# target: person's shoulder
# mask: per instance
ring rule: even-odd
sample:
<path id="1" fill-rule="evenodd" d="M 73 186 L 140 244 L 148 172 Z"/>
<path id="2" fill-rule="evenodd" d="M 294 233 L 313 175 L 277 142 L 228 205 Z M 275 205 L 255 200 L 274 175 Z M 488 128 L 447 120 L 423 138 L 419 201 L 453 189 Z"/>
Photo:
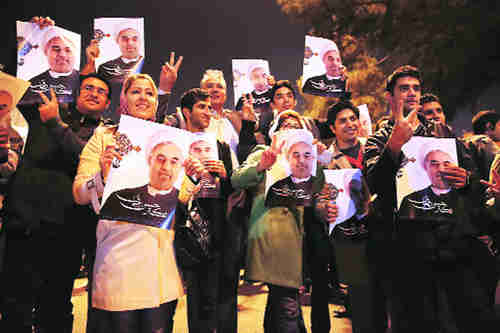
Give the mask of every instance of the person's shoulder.
<path id="1" fill-rule="evenodd" d="M 28 80 L 29 81 L 33 84 L 35 82 L 40 81 L 49 77 L 49 70 L 47 70 L 33 77 Z"/>
<path id="2" fill-rule="evenodd" d="M 121 197 L 129 198 L 139 193 L 143 193 L 147 192 L 147 184 L 138 187 L 121 189 L 116 191 L 111 194 L 112 196 L 116 196 L 117 195 Z"/>

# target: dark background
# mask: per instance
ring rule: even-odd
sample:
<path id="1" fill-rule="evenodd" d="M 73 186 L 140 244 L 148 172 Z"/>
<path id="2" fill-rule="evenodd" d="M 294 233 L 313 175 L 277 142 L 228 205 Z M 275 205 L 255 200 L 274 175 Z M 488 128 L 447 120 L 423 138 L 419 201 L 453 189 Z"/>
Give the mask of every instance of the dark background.
<path id="1" fill-rule="evenodd" d="M 287 79 L 295 81 L 301 73 L 304 43 L 305 27 L 299 24 L 294 24 L 283 14 L 273 0 L 232 1 L 228 0 L 168 0 L 164 1 L 152 0 L 127 0 L 47 1 L 16 1 L 8 0 L 7 9 L 1 11 L 0 22 L 3 33 L 3 49 L 0 55 L 0 63 L 6 65 L 5 71 L 15 75 L 16 69 L 16 48 L 15 20 L 27 21 L 34 16 L 49 16 L 61 27 L 82 34 L 82 54 L 91 37 L 93 17 L 145 17 L 145 43 L 146 57 L 143 72 L 151 75 L 157 81 L 161 65 L 168 60 L 171 50 L 185 57 L 181 68 L 179 78 L 173 92 L 171 108 L 177 105 L 181 94 L 188 89 L 199 85 L 204 70 L 211 68 L 223 70 L 228 87 L 227 107 L 233 107 L 231 58 L 263 58 L 270 61 L 271 70 L 277 79 Z M 82 55 L 82 65 L 86 62 Z"/>

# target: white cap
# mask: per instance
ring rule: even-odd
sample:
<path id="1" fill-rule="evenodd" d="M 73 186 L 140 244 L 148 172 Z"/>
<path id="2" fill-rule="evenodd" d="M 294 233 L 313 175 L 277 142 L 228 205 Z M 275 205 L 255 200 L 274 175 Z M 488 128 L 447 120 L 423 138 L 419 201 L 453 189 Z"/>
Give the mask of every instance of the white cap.
<path id="1" fill-rule="evenodd" d="M 251 73 L 255 70 L 261 68 L 264 72 L 264 73 L 268 74 L 266 63 L 262 61 L 263 62 L 256 62 L 251 64 L 248 68 L 247 75 L 248 75 L 248 79 L 250 79 Z"/>
<path id="2" fill-rule="evenodd" d="M 137 31 L 140 34 L 139 22 L 138 19 L 125 19 L 118 21 L 114 26 L 113 37 L 115 41 L 117 40 L 120 33 L 125 30 L 130 29 Z"/>
<path id="3" fill-rule="evenodd" d="M 72 49 L 74 54 L 76 54 L 77 48 L 73 40 L 70 39 L 68 35 L 64 29 L 57 27 L 53 26 L 48 29 L 48 30 L 44 35 L 42 39 L 42 49 L 45 54 L 45 52 L 49 42 L 54 38 L 58 37 L 65 41 Z"/>
<path id="4" fill-rule="evenodd" d="M 298 143 L 302 142 L 308 145 L 313 146 L 313 136 L 311 132 L 307 130 L 303 129 L 289 129 L 291 130 L 282 131 L 278 133 L 278 144 L 283 141 L 285 141 L 284 148 L 283 152 L 287 155 L 292 146 Z"/>
<path id="5" fill-rule="evenodd" d="M 437 139 L 435 140 L 430 141 L 432 142 L 428 142 L 421 146 L 420 150 L 420 154 L 419 156 L 420 160 L 419 162 L 424 170 L 425 170 L 425 160 L 428 154 L 435 151 L 440 151 L 445 153 L 449 155 L 452 159 L 455 164 L 458 161 L 454 161 L 453 155 L 450 151 L 450 145 L 448 140 L 441 140 Z"/>
<path id="6" fill-rule="evenodd" d="M 329 52 L 332 51 L 339 53 L 339 50 L 335 42 L 331 41 L 332 40 L 327 40 L 323 46 L 320 53 L 320 59 L 323 61 L 324 56 Z"/>
<path id="7" fill-rule="evenodd" d="M 12 97 L 13 102 L 12 109 L 15 107 L 23 96 L 30 85 L 30 82 L 15 77 L 0 71 L 0 91 L 5 91 L 9 93 Z"/>
<path id="8" fill-rule="evenodd" d="M 156 146 L 160 144 L 170 143 L 177 146 L 181 152 L 183 160 L 185 159 L 188 154 L 187 148 L 187 144 L 181 144 L 177 141 L 178 136 L 175 130 L 169 129 L 163 129 L 154 133 L 148 140 L 146 147 L 146 159 L 148 160 L 150 155 Z"/>

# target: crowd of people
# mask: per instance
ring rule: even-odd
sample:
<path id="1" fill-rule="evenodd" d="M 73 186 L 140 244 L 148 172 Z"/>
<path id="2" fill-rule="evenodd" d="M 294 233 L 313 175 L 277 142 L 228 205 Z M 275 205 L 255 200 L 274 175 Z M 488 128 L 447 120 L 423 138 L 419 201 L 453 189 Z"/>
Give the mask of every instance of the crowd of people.
<path id="1" fill-rule="evenodd" d="M 0 76 L 0 181 L 3 204 L 0 237 L 0 327 L 2 332 L 72 332 L 73 322 L 71 298 L 74 280 L 80 269 L 83 251 L 89 263 L 89 302 L 87 332 L 172 332 L 178 299 L 186 294 L 189 332 L 238 332 L 237 294 L 243 269 L 245 281 L 265 283 L 269 291 L 264 318 L 264 332 L 306 333 L 299 297 L 306 280 L 311 280 L 311 333 L 332 332 L 329 305 L 331 292 L 340 282 L 347 286 L 352 332 L 476 332 L 496 332 L 500 327 L 494 305 L 499 272 L 498 225 L 500 198 L 500 115 L 493 110 L 481 111 L 472 119 L 473 134 L 458 138 L 447 123 L 446 112 L 437 95 L 424 94 L 420 70 L 408 64 L 397 68 L 387 77 L 385 94 L 390 115 L 379 122 L 373 135 L 362 138 L 359 110 L 350 100 L 349 90 L 328 109 L 326 120 L 311 119 L 297 112 L 297 91 L 289 81 L 267 77 L 255 93 L 243 95 L 236 111 L 225 108 L 227 85 L 221 70 L 208 69 L 203 73 L 199 87 L 186 90 L 173 113 L 168 109 L 170 95 L 178 78 L 183 58 L 172 55 L 161 69 L 158 87 L 150 75 L 127 72 L 132 62 L 142 59 L 134 50 L 134 29 L 125 28 L 116 35 L 124 55 L 96 69 L 95 62 L 99 55 L 99 44 L 92 40 L 86 50 L 87 62 L 80 72 L 73 103 L 60 102 L 52 85 L 66 76 L 52 73 L 73 72 L 72 67 L 60 69 L 71 50 L 60 36 L 52 34 L 45 51 L 53 58 L 46 92 L 36 92 L 41 100 L 35 104 L 18 103 L 23 95 L 13 88 L 17 79 Z M 104 118 L 116 104 L 115 119 L 122 115 L 172 126 L 194 134 L 212 133 L 217 139 L 215 159 L 201 139 L 186 149 L 154 135 L 148 142 L 145 155 L 149 182 L 143 186 L 116 191 L 101 208 L 101 200 L 113 163 L 124 158 L 117 148 L 117 123 Z M 426 147 L 422 154 L 422 166 L 431 181 L 428 187 L 405 197 L 398 211 L 396 184 L 401 168 L 409 161 L 402 149 L 414 137 L 454 138 L 459 164 L 439 147 Z M 338 224 L 341 208 L 327 190 L 326 170 L 360 169 L 363 177 L 349 192 L 356 193 L 354 215 Z M 150 205 L 167 203 L 175 208 L 174 228 L 166 230 L 154 226 L 159 213 L 138 216 L 144 223 L 130 223 L 119 218 L 125 200 L 135 197 Z M 200 219 L 204 222 L 202 259 L 181 244 L 180 233 Z M 324 54 L 330 73 L 342 76 L 344 90 L 348 77 L 339 60 L 338 49 Z M 26 140 L 11 126 L 10 118 L 16 106 L 30 125 Z M 269 187 L 270 171 L 282 158 L 289 164 L 290 174 Z M 215 179 L 219 196 L 201 196 L 199 184 L 208 178 Z M 52 19 L 35 17 L 33 22 L 42 26 L 54 25 Z M 185 169 L 180 189 L 173 186 L 181 168 Z M 106 68 L 112 66 L 119 75 L 110 78 Z"/>

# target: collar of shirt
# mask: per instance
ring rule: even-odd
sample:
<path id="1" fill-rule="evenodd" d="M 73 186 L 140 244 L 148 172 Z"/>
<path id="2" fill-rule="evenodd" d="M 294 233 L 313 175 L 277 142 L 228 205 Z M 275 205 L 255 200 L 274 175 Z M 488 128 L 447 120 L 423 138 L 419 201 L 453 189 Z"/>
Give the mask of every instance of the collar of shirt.
<path id="1" fill-rule="evenodd" d="M 64 73 L 54 72 L 50 70 L 49 69 L 49 73 L 51 77 L 56 78 L 62 77 L 66 77 L 71 75 L 73 71 L 66 72 Z"/>
<path id="2" fill-rule="evenodd" d="M 291 176 L 291 178 L 292 182 L 296 184 L 304 182 L 307 182 L 311 177 L 311 176 L 304 178 L 297 178 L 293 176 Z"/>
<path id="3" fill-rule="evenodd" d="M 438 196 L 444 194 L 449 193 L 451 190 L 451 188 L 445 189 L 440 189 L 436 188 L 433 186 L 431 186 L 431 188 L 434 194 Z"/>
<path id="4" fill-rule="evenodd" d="M 140 56 L 137 57 L 133 59 L 130 59 L 122 57 L 121 58 L 122 61 L 127 64 L 129 63 L 138 61 L 140 58 Z"/>
<path id="5" fill-rule="evenodd" d="M 168 190 L 157 190 L 150 185 L 148 185 L 148 193 L 152 196 L 156 196 L 157 194 L 161 195 L 165 195 L 171 193 L 173 189 L 173 187 Z"/>
<path id="6" fill-rule="evenodd" d="M 342 77 L 338 76 L 334 77 L 330 76 L 327 74 L 326 75 L 327 79 L 330 81 L 335 79 L 339 79 Z"/>

